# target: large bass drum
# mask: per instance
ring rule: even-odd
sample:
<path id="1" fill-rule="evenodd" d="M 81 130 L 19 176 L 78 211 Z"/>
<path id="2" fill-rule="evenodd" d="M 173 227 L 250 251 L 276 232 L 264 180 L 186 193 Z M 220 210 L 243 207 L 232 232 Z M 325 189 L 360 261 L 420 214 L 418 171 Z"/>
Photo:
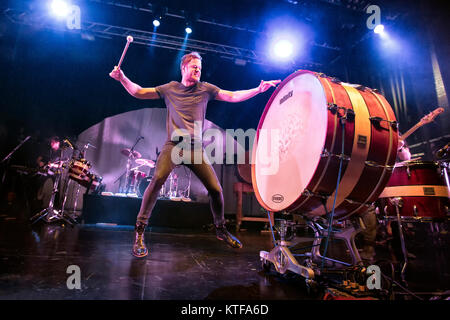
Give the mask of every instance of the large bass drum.
<path id="1" fill-rule="evenodd" d="M 259 123 L 252 153 L 252 181 L 256 196 L 260 204 L 267 210 L 274 212 L 284 211 L 311 217 L 324 215 L 332 211 L 339 172 L 340 162 L 342 158 L 341 177 L 335 204 L 335 218 L 344 219 L 367 210 L 370 204 L 376 200 L 386 185 L 391 175 L 397 152 L 398 138 L 398 127 L 393 110 L 384 97 L 376 91 L 359 85 L 351 85 L 312 71 L 299 70 L 291 75 L 282 82 L 272 95 L 266 106 Z"/>

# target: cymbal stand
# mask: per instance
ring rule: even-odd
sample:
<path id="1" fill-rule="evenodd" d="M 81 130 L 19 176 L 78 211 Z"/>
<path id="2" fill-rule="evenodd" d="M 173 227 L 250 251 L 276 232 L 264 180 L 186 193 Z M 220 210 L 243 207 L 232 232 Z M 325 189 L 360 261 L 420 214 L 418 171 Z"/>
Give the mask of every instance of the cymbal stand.
<path id="1" fill-rule="evenodd" d="M 130 175 L 130 171 L 132 160 L 132 158 L 134 158 L 133 152 L 135 147 L 140 140 L 144 138 L 141 135 L 136 141 L 130 150 L 127 161 L 126 170 L 126 177 L 125 181 L 126 183 L 126 187 L 125 194 L 128 194 L 129 192 L 131 182 Z"/>

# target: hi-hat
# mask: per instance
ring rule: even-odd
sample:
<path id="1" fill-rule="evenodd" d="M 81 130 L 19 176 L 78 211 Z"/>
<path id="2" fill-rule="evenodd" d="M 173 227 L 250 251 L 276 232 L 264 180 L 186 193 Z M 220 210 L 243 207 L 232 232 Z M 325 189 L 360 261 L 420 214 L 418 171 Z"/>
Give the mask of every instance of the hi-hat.
<path id="1" fill-rule="evenodd" d="M 147 166 L 151 168 L 154 168 L 155 166 L 155 162 L 151 160 L 147 159 L 137 159 L 135 162 L 140 165 Z"/>
<path id="2" fill-rule="evenodd" d="M 121 153 L 124 155 L 128 157 L 129 155 L 130 157 L 130 153 L 131 153 L 131 157 L 134 158 L 140 158 L 142 157 L 140 153 L 134 150 L 132 154 L 130 149 L 123 149 L 122 148 Z"/>

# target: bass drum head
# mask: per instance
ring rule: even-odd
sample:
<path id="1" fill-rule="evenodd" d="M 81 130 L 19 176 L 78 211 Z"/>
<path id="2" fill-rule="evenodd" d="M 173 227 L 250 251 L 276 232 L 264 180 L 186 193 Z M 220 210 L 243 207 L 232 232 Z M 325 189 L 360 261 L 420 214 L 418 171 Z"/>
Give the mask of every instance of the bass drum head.
<path id="1" fill-rule="evenodd" d="M 313 177 L 321 157 L 326 137 L 327 125 L 327 103 L 325 94 L 321 83 L 316 76 L 310 73 L 303 73 L 287 79 L 281 84 L 276 93 L 270 99 L 261 118 L 258 128 L 252 156 L 252 181 L 261 204 L 268 210 L 276 212 L 286 209 L 298 199 Z"/>

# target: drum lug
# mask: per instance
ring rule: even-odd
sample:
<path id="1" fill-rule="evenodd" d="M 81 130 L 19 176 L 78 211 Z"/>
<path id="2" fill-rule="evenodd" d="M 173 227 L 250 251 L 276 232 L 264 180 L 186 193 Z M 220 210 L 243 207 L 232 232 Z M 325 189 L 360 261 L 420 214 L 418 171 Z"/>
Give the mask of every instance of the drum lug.
<path id="1" fill-rule="evenodd" d="M 335 77 L 331 77 L 330 80 L 332 82 L 338 84 L 340 84 L 342 81 Z"/>
<path id="2" fill-rule="evenodd" d="M 332 156 L 338 158 L 340 160 L 342 159 L 344 161 L 350 161 L 351 159 L 350 157 L 344 154 L 332 154 Z"/>
<path id="3" fill-rule="evenodd" d="M 415 204 L 413 207 L 413 212 L 416 217 L 418 217 L 418 212 L 417 207 Z"/>
<path id="4" fill-rule="evenodd" d="M 330 195 L 326 195 L 313 192 L 308 190 L 309 189 L 304 189 L 304 191 L 302 193 L 303 196 L 310 197 L 315 197 L 323 199 L 323 200 L 327 200 L 329 196 Z"/>
<path id="5" fill-rule="evenodd" d="M 369 120 L 376 125 L 376 126 L 381 128 L 381 122 L 387 122 L 393 129 L 398 130 L 398 122 L 394 120 L 392 121 L 387 120 L 380 117 L 370 117 Z"/>
<path id="6" fill-rule="evenodd" d="M 324 148 L 321 155 L 322 158 L 333 157 L 340 159 L 342 158 L 345 161 L 349 161 L 351 158 L 348 156 L 344 154 L 333 154 L 326 150 L 328 149 Z"/>
<path id="7" fill-rule="evenodd" d="M 322 158 L 327 157 L 331 156 L 330 155 L 330 153 L 326 150 L 328 149 L 324 148 L 321 155 Z"/>

